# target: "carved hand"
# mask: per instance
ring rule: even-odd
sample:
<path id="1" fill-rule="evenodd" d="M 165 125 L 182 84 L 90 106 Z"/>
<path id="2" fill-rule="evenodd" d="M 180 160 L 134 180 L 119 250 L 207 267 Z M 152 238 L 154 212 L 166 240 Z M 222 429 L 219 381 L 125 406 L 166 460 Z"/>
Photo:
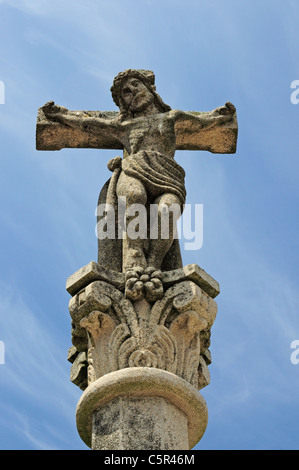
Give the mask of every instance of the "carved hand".
<path id="1" fill-rule="evenodd" d="M 230 102 L 226 102 L 225 106 L 220 107 L 214 110 L 215 114 L 217 114 L 229 116 L 233 116 L 236 111 L 236 109 L 234 105 Z"/>
<path id="2" fill-rule="evenodd" d="M 60 114 L 64 114 L 68 112 L 68 109 L 64 107 L 56 105 L 55 105 L 54 101 L 48 101 L 43 107 L 42 105 L 42 109 L 44 113 L 49 119 L 54 118 L 55 118 Z"/>

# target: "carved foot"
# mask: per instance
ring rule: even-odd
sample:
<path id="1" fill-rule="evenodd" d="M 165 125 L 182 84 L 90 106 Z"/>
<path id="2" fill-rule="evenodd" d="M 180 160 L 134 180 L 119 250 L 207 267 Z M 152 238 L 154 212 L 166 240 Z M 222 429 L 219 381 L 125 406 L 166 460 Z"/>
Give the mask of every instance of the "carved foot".
<path id="1" fill-rule="evenodd" d="M 134 267 L 127 270 L 125 275 L 126 281 L 125 293 L 126 297 L 131 300 L 136 301 L 145 298 L 149 302 L 154 302 L 162 297 L 164 292 L 162 281 L 163 275 L 161 271 L 153 267 L 141 268 L 143 267 Z"/>

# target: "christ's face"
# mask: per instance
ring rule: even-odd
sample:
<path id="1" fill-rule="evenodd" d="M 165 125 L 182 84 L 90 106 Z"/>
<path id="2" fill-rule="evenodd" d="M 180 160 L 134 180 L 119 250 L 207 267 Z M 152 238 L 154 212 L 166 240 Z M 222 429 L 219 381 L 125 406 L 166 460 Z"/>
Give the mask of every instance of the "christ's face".
<path id="1" fill-rule="evenodd" d="M 150 105 L 154 102 L 154 97 L 143 82 L 136 78 L 133 77 L 126 79 L 122 87 L 121 93 L 123 101 L 127 110 L 133 113 L 143 111 Z"/>

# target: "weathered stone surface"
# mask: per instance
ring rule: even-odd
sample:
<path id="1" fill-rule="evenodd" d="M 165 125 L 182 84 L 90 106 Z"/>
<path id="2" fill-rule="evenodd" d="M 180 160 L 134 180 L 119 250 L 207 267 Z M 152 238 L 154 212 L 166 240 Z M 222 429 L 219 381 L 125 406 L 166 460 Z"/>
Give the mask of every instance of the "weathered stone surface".
<path id="1" fill-rule="evenodd" d="M 158 449 L 157 444 L 161 445 L 160 450 L 184 450 L 187 439 L 188 449 L 192 449 L 202 437 L 205 431 L 207 424 L 208 415 L 206 402 L 196 389 L 183 379 L 169 372 L 153 368 L 140 367 L 138 368 L 128 368 L 105 375 L 89 385 L 78 402 L 76 415 L 77 429 L 83 441 L 90 447 L 92 446 L 92 433 L 98 449 L 118 449 L 122 450 L 135 448 L 128 442 L 132 437 L 134 444 L 138 445 L 138 439 L 143 440 L 143 447 L 138 446 L 138 449 Z M 148 412 L 151 398 L 156 399 L 156 407 L 153 411 L 153 415 L 157 417 L 157 406 L 166 420 L 169 410 L 174 418 L 173 426 L 178 423 L 181 427 L 180 432 L 171 429 L 171 423 L 167 420 L 163 430 L 155 429 L 158 435 L 154 442 L 155 447 L 151 447 L 150 429 L 144 429 L 146 414 L 150 420 Z M 132 421 L 129 407 L 134 399 L 138 414 L 135 425 Z M 129 425 L 135 426 L 135 431 L 139 422 L 140 428 L 137 441 L 129 430 Z M 144 418 L 141 414 L 141 401 L 137 400 L 142 398 L 146 408 Z M 127 437 L 127 443 L 122 440 L 126 429 L 129 433 Z M 113 415 L 119 426 L 114 426 L 110 419 Z M 120 422 L 119 415 L 121 410 L 125 411 L 125 415 Z M 183 434 L 186 428 L 185 414 L 188 428 L 187 438 Z M 98 420 L 102 416 L 103 428 L 98 424 Z M 159 437 L 163 433 L 167 433 L 163 442 Z M 148 437 L 149 442 L 145 442 L 145 436 Z M 96 425 L 93 431 L 93 421 Z M 110 442 L 115 438 L 115 443 Z"/>
<path id="2" fill-rule="evenodd" d="M 48 150 L 53 151 L 65 148 L 83 148 L 106 149 L 123 149 L 122 144 L 112 136 L 100 134 L 88 134 L 79 128 L 63 127 L 57 122 L 53 122 L 46 117 L 42 107 L 38 111 L 36 131 L 36 146 L 37 150 Z M 237 120 L 235 116 L 229 123 L 225 123 L 216 128 L 202 130 L 201 126 L 194 121 L 186 123 L 180 122 L 176 123 L 175 127 L 176 137 L 176 150 L 204 150 L 220 154 L 231 154 L 236 152 L 236 148 L 238 129 Z M 97 117 L 104 119 L 108 122 L 117 118 L 118 112 L 113 112 L 105 111 L 101 112 L 95 111 L 70 111 L 71 115 L 78 117 L 82 116 Z M 192 116 L 197 116 L 207 114 L 203 112 L 186 112 Z"/>
<path id="3" fill-rule="evenodd" d="M 173 279 L 173 284 L 169 287 L 156 299 L 144 297 L 131 300 L 124 293 L 105 281 L 93 281 L 70 299 L 69 309 L 72 320 L 72 342 L 79 352 L 85 351 L 88 358 L 88 368 L 86 372 L 89 383 L 110 372 L 128 367 L 155 367 L 172 372 L 190 382 L 197 389 L 209 384 L 209 376 L 207 366 L 210 356 L 208 351 L 210 344 L 210 330 L 216 316 L 217 310 L 217 303 L 195 283 L 187 280 L 175 283 Z"/>
<path id="4" fill-rule="evenodd" d="M 100 280 L 108 282 L 120 290 L 124 291 L 126 282 L 126 278 L 125 274 L 106 268 L 101 264 L 91 261 L 89 264 L 81 268 L 67 279 L 66 290 L 72 295 L 76 294 L 90 283 L 96 280 Z M 220 288 L 218 282 L 196 264 L 191 264 L 178 269 L 162 272 L 162 281 L 164 286 L 168 287 L 178 282 L 186 280 L 191 280 L 205 291 L 210 297 L 215 298 L 220 292 Z"/>
<path id="5" fill-rule="evenodd" d="M 152 71 L 130 69 L 116 75 L 111 88 L 112 97 L 120 112 L 72 111 L 57 105 L 51 100 L 38 110 L 36 133 L 36 149 L 41 150 L 58 150 L 62 148 L 82 148 L 123 149 L 123 158 L 117 156 L 107 163 L 112 175 L 100 192 L 97 215 L 98 263 L 91 262 L 68 279 L 67 290 L 72 296 L 69 307 L 72 323 L 72 345 L 67 359 L 72 363 L 71 380 L 84 391 L 77 408 L 77 428 L 85 443 L 95 449 L 144 449 L 159 450 L 190 449 L 201 439 L 207 424 L 207 410 L 205 402 L 197 390 L 207 385 L 210 379 L 208 366 L 211 362 L 210 347 L 210 332 L 217 313 L 217 305 L 214 299 L 220 292 L 218 283 L 195 264 L 183 267 L 179 244 L 176 235 L 176 224 L 183 211 L 186 198 L 185 171 L 174 159 L 176 150 L 207 150 L 213 153 L 235 153 L 238 131 L 236 109 L 230 102 L 210 112 L 185 112 L 169 108 L 156 92 L 155 77 Z M 120 199 L 124 202 L 123 209 L 119 203 Z"/>
<path id="6" fill-rule="evenodd" d="M 132 449 L 137 450 L 189 450 L 188 435 L 188 427 L 187 416 L 180 409 L 164 398 L 158 397 L 120 397 L 104 405 L 93 413 L 92 438 L 91 448 L 95 450 L 128 450 Z"/>
<path id="7" fill-rule="evenodd" d="M 92 260 L 89 264 L 81 268 L 68 278 L 66 284 L 66 290 L 72 295 L 77 294 L 81 289 L 85 287 L 92 282 L 96 280 L 100 280 L 108 282 L 119 289 L 123 290 L 125 286 L 125 279 L 124 275 L 115 271 L 108 269 Z"/>
<path id="8" fill-rule="evenodd" d="M 49 151 L 60 150 L 64 148 L 78 148 L 111 149 L 121 149 L 123 148 L 119 142 L 112 136 L 91 135 L 78 128 L 73 128 L 66 126 L 62 126 L 57 122 L 48 119 L 44 112 L 43 108 L 39 108 L 37 117 L 36 134 L 36 150 L 47 150 Z M 115 119 L 118 113 L 117 112 L 77 111 L 70 111 L 70 115 L 77 117 L 84 116 L 97 117 L 108 120 Z"/>
<path id="9" fill-rule="evenodd" d="M 163 283 L 166 285 L 170 285 L 180 281 L 187 280 L 191 280 L 205 291 L 210 297 L 215 298 L 220 292 L 220 288 L 219 283 L 201 268 L 195 264 L 190 264 L 192 265 L 187 265 L 180 269 L 169 271 L 164 272 Z"/>
<path id="10" fill-rule="evenodd" d="M 184 170 L 174 159 L 175 151 L 179 149 L 208 150 L 215 153 L 235 153 L 237 138 L 236 108 L 230 102 L 210 112 L 186 112 L 171 109 L 156 92 L 154 72 L 146 70 L 134 70 L 130 69 L 116 75 L 111 88 L 112 98 L 119 109 L 119 113 L 79 111 L 72 111 L 48 101 L 38 112 L 36 136 L 38 149 L 50 149 L 68 147 L 109 148 L 124 149 L 124 158 L 117 157 L 108 163 L 108 167 L 113 173 L 108 185 L 105 185 L 105 204 L 116 213 L 116 197 L 125 199 L 125 235 L 120 246 L 118 237 L 108 236 L 106 242 L 99 243 L 99 249 L 109 250 L 109 263 L 99 254 L 98 259 L 106 267 L 111 267 L 110 260 L 114 252 L 123 257 L 115 264 L 115 269 L 125 272 L 133 268 L 147 268 L 162 269 L 182 267 L 179 246 L 175 240 L 175 225 L 181 214 L 171 213 L 172 221 L 168 221 L 168 237 L 162 236 L 161 229 L 165 215 L 165 209 L 169 210 L 175 206 L 182 210 L 184 206 L 186 195 Z M 136 230 L 129 234 L 134 217 L 129 208 L 136 204 L 142 205 L 146 210 L 145 219 L 137 225 L 144 228 L 150 215 L 150 207 L 154 204 L 158 205 L 157 217 L 159 233 L 157 237 L 150 236 L 145 228 L 145 236 L 135 236 Z M 127 292 L 138 291 L 139 283 L 132 288 L 127 288 Z"/>
<path id="11" fill-rule="evenodd" d="M 75 346 L 72 346 L 68 352 L 68 361 L 72 363 L 71 373 L 70 376 L 71 381 L 81 389 L 85 390 L 88 385 L 87 374 L 86 376 L 86 371 L 88 364 L 86 351 L 79 352 Z"/>

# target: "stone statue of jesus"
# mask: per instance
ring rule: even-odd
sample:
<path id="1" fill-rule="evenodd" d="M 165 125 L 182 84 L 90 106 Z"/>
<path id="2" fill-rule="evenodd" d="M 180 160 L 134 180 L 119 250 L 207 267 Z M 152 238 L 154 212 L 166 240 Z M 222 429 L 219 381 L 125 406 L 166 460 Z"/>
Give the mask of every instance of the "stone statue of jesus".
<path id="1" fill-rule="evenodd" d="M 229 102 L 213 111 L 196 115 L 178 110 L 173 110 L 166 104 L 162 100 L 156 91 L 153 72 L 144 70 L 134 70 L 130 69 L 120 73 L 115 77 L 111 89 L 113 100 L 119 108 L 119 113 L 111 119 L 82 112 L 74 113 L 63 107 L 55 105 L 53 101 L 45 104 L 42 109 L 47 119 L 78 129 L 90 135 L 106 135 L 119 142 L 121 148 L 126 150 L 123 160 L 119 157 L 110 162 L 110 169 L 120 168 L 115 186 L 116 195 L 126 198 L 127 208 L 133 204 L 157 204 L 160 218 L 164 209 L 176 204 L 183 208 L 186 195 L 184 179 L 186 173 L 174 159 L 176 144 L 175 125 L 179 122 L 188 129 L 194 120 L 202 130 L 229 122 L 235 114 L 235 107 Z M 160 238 L 149 241 L 145 250 L 145 240 L 139 238 L 135 239 L 127 238 L 125 252 L 123 256 L 123 273 L 138 268 L 151 268 L 157 270 L 161 269 L 161 264 L 173 241 L 173 233 L 171 229 L 169 239 Z M 171 221 L 170 226 L 174 226 Z"/>

